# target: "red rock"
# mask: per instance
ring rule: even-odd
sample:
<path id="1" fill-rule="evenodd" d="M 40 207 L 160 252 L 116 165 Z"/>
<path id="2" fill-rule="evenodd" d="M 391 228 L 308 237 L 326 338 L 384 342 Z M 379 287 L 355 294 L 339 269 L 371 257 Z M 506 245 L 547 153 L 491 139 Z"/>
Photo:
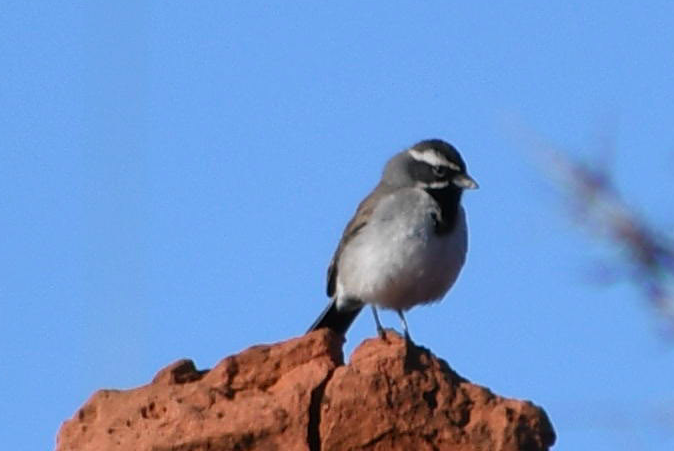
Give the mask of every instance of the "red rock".
<path id="1" fill-rule="evenodd" d="M 487 389 L 470 383 L 458 375 L 442 360 L 420 347 L 408 346 L 399 335 L 388 333 L 387 342 L 379 339 L 366 340 L 352 355 L 350 364 L 336 369 L 327 385 L 321 406 L 320 429 L 323 450 L 505 450 L 545 450 L 554 443 L 555 435 L 544 411 L 528 402 L 505 399 L 494 395 Z"/>
<path id="2" fill-rule="evenodd" d="M 57 451 L 158 450 L 202 451 L 247 450 L 494 450 L 546 450 L 555 440 L 554 432 L 543 410 L 528 402 L 501 398 L 459 376 L 444 362 L 425 349 L 409 345 L 395 333 L 388 333 L 386 341 L 379 339 L 366 340 L 354 353 L 348 366 L 343 366 L 342 339 L 327 331 L 317 331 L 302 337 L 270 346 L 257 346 L 225 359 L 210 371 L 198 371 L 190 360 L 181 360 L 160 371 L 150 384 L 131 390 L 103 390 L 96 392 L 74 416 L 63 424 L 57 439 Z"/>

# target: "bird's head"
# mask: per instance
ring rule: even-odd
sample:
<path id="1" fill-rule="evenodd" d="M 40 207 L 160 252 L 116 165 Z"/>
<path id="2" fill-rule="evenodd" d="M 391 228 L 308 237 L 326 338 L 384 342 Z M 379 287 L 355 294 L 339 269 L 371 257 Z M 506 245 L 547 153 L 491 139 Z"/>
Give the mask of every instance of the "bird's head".
<path id="1" fill-rule="evenodd" d="M 466 165 L 456 148 L 444 141 L 437 139 L 430 139 L 421 141 L 394 156 L 386 165 L 382 178 L 382 182 L 394 187 L 417 187 L 429 190 L 441 190 L 448 189 L 455 190 L 474 189 L 478 188 L 477 182 L 468 175 Z"/>

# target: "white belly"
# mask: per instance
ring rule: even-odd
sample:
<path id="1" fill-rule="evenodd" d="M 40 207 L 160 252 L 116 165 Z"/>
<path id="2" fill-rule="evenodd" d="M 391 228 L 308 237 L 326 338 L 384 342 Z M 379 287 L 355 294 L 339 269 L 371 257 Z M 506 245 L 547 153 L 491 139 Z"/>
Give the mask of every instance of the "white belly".
<path id="1" fill-rule="evenodd" d="M 456 280 L 465 260 L 467 239 L 464 210 L 460 207 L 455 230 L 440 237 L 434 233 L 435 224 L 431 212 L 439 213 L 437 205 L 430 195 L 419 189 L 408 189 L 382 200 L 365 227 L 344 249 L 338 263 L 337 300 L 353 298 L 386 308 L 407 310 L 413 306 L 442 298 Z"/>

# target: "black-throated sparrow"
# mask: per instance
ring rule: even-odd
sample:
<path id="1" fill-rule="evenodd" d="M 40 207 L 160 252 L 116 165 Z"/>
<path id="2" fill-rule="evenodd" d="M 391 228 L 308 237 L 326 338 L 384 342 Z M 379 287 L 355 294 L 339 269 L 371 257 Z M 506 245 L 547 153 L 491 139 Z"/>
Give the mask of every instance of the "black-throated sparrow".
<path id="1" fill-rule="evenodd" d="M 384 335 L 375 307 L 394 309 L 400 316 L 405 334 L 409 338 L 408 326 L 402 312 L 416 305 L 438 300 L 443 297 L 456 280 L 465 260 L 467 241 L 465 214 L 460 202 L 463 190 L 477 188 L 477 183 L 466 173 L 466 166 L 458 151 L 451 145 L 441 140 L 433 139 L 422 141 L 396 155 L 387 162 L 380 183 L 360 204 L 355 215 L 347 225 L 328 269 L 327 294 L 332 300 L 308 331 L 326 327 L 343 335 L 366 303 L 371 305 L 379 335 Z"/>

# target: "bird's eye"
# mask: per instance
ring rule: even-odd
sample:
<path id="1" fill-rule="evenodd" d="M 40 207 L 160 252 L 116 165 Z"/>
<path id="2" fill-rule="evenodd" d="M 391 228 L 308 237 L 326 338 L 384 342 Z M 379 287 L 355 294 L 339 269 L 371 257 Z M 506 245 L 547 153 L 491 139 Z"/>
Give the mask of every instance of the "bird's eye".
<path id="1" fill-rule="evenodd" d="M 443 177 L 446 175 L 448 167 L 444 166 L 434 165 L 432 168 L 433 174 L 438 177 Z"/>

